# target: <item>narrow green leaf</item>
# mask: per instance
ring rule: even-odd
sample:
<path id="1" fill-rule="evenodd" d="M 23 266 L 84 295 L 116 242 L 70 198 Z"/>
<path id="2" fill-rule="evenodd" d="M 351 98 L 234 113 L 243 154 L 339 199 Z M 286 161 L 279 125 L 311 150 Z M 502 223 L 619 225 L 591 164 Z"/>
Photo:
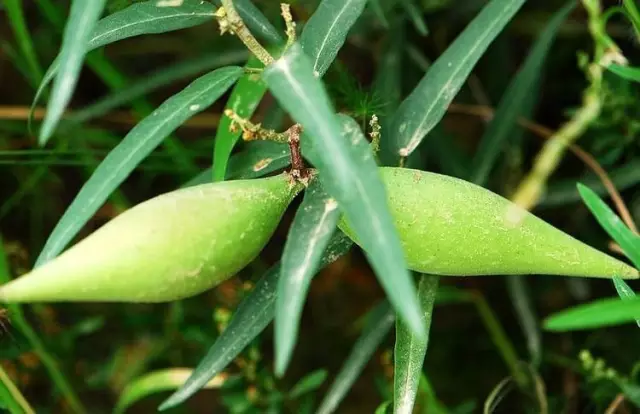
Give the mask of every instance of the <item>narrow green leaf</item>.
<path id="1" fill-rule="evenodd" d="M 265 69 L 264 80 L 279 103 L 305 131 L 304 139 L 311 140 L 317 156 L 316 164 L 321 182 L 328 193 L 336 199 L 350 226 L 355 232 L 380 281 L 396 310 L 417 335 L 425 335 L 415 291 L 415 286 L 407 268 L 402 247 L 387 205 L 385 189 L 378 172 L 378 168 L 364 135 L 355 121 L 345 116 L 336 116 L 323 85 L 314 75 L 311 62 L 297 45 L 293 45 L 284 56 Z"/>
<path id="2" fill-rule="evenodd" d="M 429 33 L 429 31 L 420 9 L 416 4 L 414 0 L 401 0 L 401 3 L 405 11 L 411 20 L 414 27 L 418 33 L 422 36 L 427 36 Z"/>
<path id="3" fill-rule="evenodd" d="M 3 368 L 0 365 L 0 408 L 6 408 L 10 414 L 31 414 L 35 412 L 16 386 L 11 380 Z"/>
<path id="4" fill-rule="evenodd" d="M 282 276 L 279 280 L 274 323 L 275 333 L 275 371 L 278 376 L 283 375 L 290 361 L 297 338 L 299 325 L 303 307 L 312 278 L 316 273 L 326 246 L 336 229 L 340 214 L 337 203 L 325 192 L 318 179 L 314 179 L 307 189 L 302 203 L 296 213 L 286 241 L 282 258 Z"/>
<path id="5" fill-rule="evenodd" d="M 431 275 L 419 275 L 418 298 L 420 302 L 422 321 L 426 328 L 427 338 L 418 338 L 400 321 L 396 321 L 396 339 L 394 355 L 394 414 L 412 414 L 428 344 L 428 333 L 430 328 L 436 295 L 438 289 L 439 277 Z"/>
<path id="6" fill-rule="evenodd" d="M 257 141 L 249 144 L 245 150 L 231 157 L 226 175 L 226 180 L 235 179 L 242 179 L 257 178 L 286 167 L 290 164 L 290 152 L 287 145 L 270 141 Z M 182 187 L 187 187 L 211 182 L 212 172 L 212 168 L 208 168 L 196 176 L 183 185 Z"/>
<path id="7" fill-rule="evenodd" d="M 252 73 L 246 73 L 240 79 L 235 86 L 227 103 L 224 109 L 230 109 L 241 117 L 247 119 L 252 116 L 267 90 L 266 84 L 260 78 L 260 76 Z M 235 131 L 231 131 L 231 119 L 224 113 L 218 125 L 214 142 L 213 165 L 213 181 L 221 181 L 225 178 L 228 162 L 234 147 L 242 133 L 239 129 Z M 260 69 L 264 68 L 257 57 L 253 56 L 246 63 L 246 68 L 253 68 Z"/>
<path id="8" fill-rule="evenodd" d="M 191 117 L 205 110 L 227 91 L 243 72 L 241 67 L 225 67 L 204 75 L 193 82 L 180 92 L 168 99 L 155 111 L 136 125 L 102 162 L 80 191 L 52 232 L 36 262 L 36 267 L 48 261 L 58 255 L 99 208 L 109 196 L 150 153 L 170 134 Z"/>
<path id="9" fill-rule="evenodd" d="M 345 42 L 349 31 L 363 11 L 368 0 L 322 0 L 317 9 L 306 23 L 300 38 L 300 43 L 305 53 L 310 59 L 312 67 L 312 73 L 320 79 L 326 72 Z"/>
<path id="10" fill-rule="evenodd" d="M 578 190 L 584 202 L 595 217 L 598 222 L 605 230 L 620 246 L 625 253 L 631 260 L 637 268 L 640 267 L 640 237 L 631 231 L 611 209 L 591 189 L 581 184 L 577 184 Z M 635 294 L 631 288 L 625 281 L 618 277 L 613 277 L 614 286 L 620 298 L 625 299 L 630 299 L 635 298 Z M 640 328 L 640 313 L 636 321 Z"/>
<path id="11" fill-rule="evenodd" d="M 234 0 L 234 6 L 244 22 L 253 34 L 271 44 L 279 44 L 283 42 L 283 39 L 280 33 L 254 4 L 249 0 Z"/>
<path id="12" fill-rule="evenodd" d="M 569 14 L 576 6 L 576 2 L 571 0 L 550 19 L 542 33 L 538 38 L 522 66 L 509 85 L 497 108 L 494 116 L 481 139 L 480 144 L 473 161 L 473 171 L 470 181 L 484 186 L 495 163 L 517 126 L 518 119 L 525 114 L 531 95 L 540 78 L 544 63 L 558 31 Z"/>
<path id="13" fill-rule="evenodd" d="M 607 68 L 608 70 L 622 78 L 634 82 L 640 82 L 640 68 L 634 67 L 624 66 L 616 64 L 610 64 Z"/>
<path id="14" fill-rule="evenodd" d="M 23 56 L 28 68 L 29 77 L 34 84 L 38 84 L 42 77 L 42 69 L 38 60 L 32 40 L 25 19 L 22 0 L 3 0 L 8 20 L 11 26 L 19 48 Z"/>
<path id="15" fill-rule="evenodd" d="M 323 369 L 312 372 L 303 378 L 293 387 L 289 393 L 288 397 L 292 399 L 298 398 L 306 394 L 315 390 L 321 386 L 326 379 L 328 374 L 326 370 Z"/>
<path id="16" fill-rule="evenodd" d="M 547 318 L 544 323 L 545 329 L 552 331 L 572 331 L 579 330 L 594 329 L 633 322 L 640 313 L 640 297 L 630 299 L 608 298 L 577 306 L 557 313 Z"/>
<path id="17" fill-rule="evenodd" d="M 640 38 L 640 10 L 638 9 L 637 0 L 622 0 L 623 5 L 625 9 L 626 13 L 634 28 L 637 37 Z"/>
<path id="18" fill-rule="evenodd" d="M 483 53 L 525 2 L 525 0 L 491 0 L 432 66 L 413 91 L 401 104 L 390 128 L 382 135 L 394 140 L 392 145 L 396 156 L 407 157 L 416 149 L 423 139 L 441 120 L 450 104 L 464 83 Z"/>
<path id="19" fill-rule="evenodd" d="M 584 202 L 601 226 L 620 246 L 625 253 L 631 260 L 634 264 L 636 268 L 640 268 L 640 236 L 633 233 L 611 209 L 590 189 L 582 184 L 578 183 L 577 188 Z"/>
<path id="20" fill-rule="evenodd" d="M 168 369 L 160 370 L 150 372 L 136 379 L 127 385 L 119 396 L 114 412 L 116 414 L 120 414 L 125 413 L 128 407 L 150 395 L 160 392 L 174 390 L 180 387 L 192 374 L 193 370 L 186 368 L 172 368 Z M 212 379 L 202 387 L 205 389 L 214 389 L 219 388 L 225 383 L 226 379 L 220 376 Z"/>
<path id="21" fill-rule="evenodd" d="M 368 316 L 368 322 L 359 338 L 354 345 L 347 359 L 341 368 L 329 390 L 323 399 L 315 414 L 329 414 L 335 412 L 339 405 L 363 370 L 375 351 L 387 335 L 393 324 L 395 319 L 395 315 L 392 308 L 387 301 L 383 301 L 372 310 Z"/>
<path id="22" fill-rule="evenodd" d="M 214 6 L 210 3 L 199 0 L 184 0 L 180 6 L 170 7 L 158 7 L 158 0 L 150 0 L 145 2 L 135 3 L 123 10 L 112 14 L 102 19 L 94 26 L 92 25 L 89 38 L 84 40 L 82 54 L 106 45 L 125 39 L 145 34 L 157 34 L 186 28 L 213 21 L 215 10 Z M 47 70 L 34 98 L 31 108 L 32 112 L 40 97 L 49 83 L 55 76 L 64 60 L 62 55 L 59 55 Z M 91 4 L 104 2 L 104 0 L 95 1 L 77 0 L 73 3 L 84 4 Z"/>
<path id="23" fill-rule="evenodd" d="M 276 290 L 280 273 L 280 264 L 276 264 L 264 275 L 256 285 L 253 291 L 241 302 L 224 332 L 217 339 L 186 382 L 160 406 L 160 411 L 177 406 L 187 399 L 200 389 L 212 378 L 223 370 L 250 343 L 258 336 L 273 319 L 275 310 Z M 350 249 L 352 243 L 349 238 L 340 232 L 333 237 L 322 258 L 321 267 L 326 266 L 336 260 Z"/>
<path id="24" fill-rule="evenodd" d="M 527 345 L 531 358 L 531 363 L 534 367 L 538 366 L 541 360 L 542 353 L 541 336 L 538 320 L 534 312 L 534 306 L 531 300 L 527 286 L 527 279 L 523 276 L 507 276 L 507 287 L 519 322 L 527 341 Z"/>
<path id="25" fill-rule="evenodd" d="M 38 139 L 40 145 L 45 145 L 53 133 L 71 99 L 80 74 L 91 35 L 103 11 L 106 0 L 72 0 L 70 14 L 64 32 L 61 49 L 58 61 L 60 62 L 47 107 L 47 110 Z"/>
<path id="26" fill-rule="evenodd" d="M 101 116 L 127 103 L 142 97 L 160 88 L 176 81 L 196 76 L 226 65 L 234 65 L 240 63 L 248 58 L 248 52 L 245 48 L 226 51 L 221 51 L 200 56 L 155 71 L 140 78 L 131 80 L 127 86 L 102 98 L 82 109 L 77 111 L 67 118 L 68 122 L 79 124 L 84 123 Z"/>

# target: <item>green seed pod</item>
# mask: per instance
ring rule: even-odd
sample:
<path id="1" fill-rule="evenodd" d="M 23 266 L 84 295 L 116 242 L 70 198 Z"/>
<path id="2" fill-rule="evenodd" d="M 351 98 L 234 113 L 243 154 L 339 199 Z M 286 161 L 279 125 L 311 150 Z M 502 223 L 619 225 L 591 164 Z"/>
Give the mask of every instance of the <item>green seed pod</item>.
<path id="1" fill-rule="evenodd" d="M 483 275 L 508 275 L 539 274 L 609 278 L 616 276 L 627 278 L 638 278 L 638 270 L 573 238 L 502 197 L 474 184 L 455 178 L 416 170 L 384 167 L 379 170 L 385 185 L 390 209 L 410 268 L 421 273 L 458 276 Z M 338 226 L 357 243 L 355 235 L 343 217 Z"/>
<path id="2" fill-rule="evenodd" d="M 267 178 L 221 182 L 190 187 L 164 194 L 137 205 L 112 220 L 55 259 L 0 287 L 0 302 L 17 302 L 103 301 L 110 302 L 160 302 L 177 300 L 204 292 L 234 275 L 248 264 L 258 255 L 272 235 L 289 203 L 301 189 L 300 184 L 292 184 L 287 173 Z"/>

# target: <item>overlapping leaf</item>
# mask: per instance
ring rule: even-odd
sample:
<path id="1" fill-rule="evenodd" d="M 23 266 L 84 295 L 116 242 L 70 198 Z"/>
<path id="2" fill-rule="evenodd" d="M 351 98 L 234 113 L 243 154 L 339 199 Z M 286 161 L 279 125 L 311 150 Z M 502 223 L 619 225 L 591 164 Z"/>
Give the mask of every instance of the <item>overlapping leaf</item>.
<path id="1" fill-rule="evenodd" d="M 112 14 L 100 20 L 96 25 L 91 27 L 91 31 L 87 41 L 83 43 L 84 47 L 81 51 L 82 55 L 97 48 L 125 39 L 145 34 L 157 34 L 191 27 L 212 21 L 216 8 L 210 3 L 197 0 L 184 0 L 181 5 L 173 7 L 159 7 L 157 0 L 150 0 L 145 2 L 135 3 L 123 10 Z M 44 90 L 55 76 L 65 58 L 61 54 L 51 65 L 47 71 L 32 103 L 32 111 Z M 95 3 L 92 1 L 77 0 L 76 3 L 89 4 Z"/>
<path id="2" fill-rule="evenodd" d="M 396 157 L 407 157 L 417 148 L 424 138 L 441 120 L 450 104 L 483 54 L 492 42 L 525 2 L 525 0 L 491 0 L 430 68 L 414 90 L 401 104 L 391 126 L 382 136 L 391 139 Z"/>
<path id="3" fill-rule="evenodd" d="M 416 337 L 401 321 L 396 321 L 396 340 L 394 354 L 394 414 L 412 414 L 414 406 L 423 365 L 428 345 L 428 335 L 431 323 L 438 285 L 439 277 L 431 275 L 421 275 L 418 285 L 418 296 L 421 307 L 423 322 L 427 331 L 427 338 Z"/>
<path id="4" fill-rule="evenodd" d="M 323 185 L 329 194 L 335 198 L 364 250 L 391 302 L 400 316 L 416 334 L 424 336 L 424 328 L 421 324 L 420 311 L 415 292 L 415 287 L 407 268 L 401 244 L 388 208 L 385 189 L 378 173 L 378 167 L 361 130 L 354 120 L 345 116 L 336 116 L 323 85 L 313 72 L 312 62 L 297 45 L 293 45 L 284 56 L 265 69 L 264 80 L 280 104 L 305 131 L 305 137 L 311 141 L 317 153 L 316 165 Z"/>
<path id="5" fill-rule="evenodd" d="M 306 24 L 300 38 L 300 43 L 305 53 L 310 59 L 314 75 L 319 78 L 324 75 L 342 47 L 351 28 L 363 11 L 368 0 L 323 0 Z"/>
<path id="6" fill-rule="evenodd" d="M 46 243 L 36 262 L 36 266 L 41 265 L 59 254 L 110 195 L 149 154 L 170 134 L 191 117 L 212 105 L 242 74 L 242 67 L 225 67 L 209 73 L 197 79 L 180 92 L 168 99 L 155 111 L 135 126 L 116 148 L 112 150 L 85 184 L 56 226 Z"/>
<path id="7" fill-rule="evenodd" d="M 368 316 L 368 321 L 362 333 L 356 342 L 345 362 L 340 370 L 322 401 L 315 414 L 327 414 L 334 413 L 366 365 L 377 348 L 387 335 L 393 325 L 395 318 L 393 310 L 388 302 L 384 301 L 373 309 Z"/>
<path id="8" fill-rule="evenodd" d="M 90 42 L 92 33 L 103 11 L 106 0 L 94 0 L 90 1 L 80 0 L 72 0 L 70 14 L 65 29 L 58 61 L 59 63 L 47 109 L 39 137 L 39 144 L 44 145 L 52 135 L 70 101 L 74 91 L 84 62 L 84 58 L 87 51 L 87 46 Z"/>
<path id="9" fill-rule="evenodd" d="M 316 273 L 326 246 L 335 230 L 340 216 L 340 211 L 335 200 L 324 191 L 319 180 L 315 179 L 309 186 L 294 219 L 286 241 L 282 258 L 282 276 L 279 280 L 275 319 L 275 344 L 276 350 L 275 371 L 277 375 L 283 375 L 290 360 L 298 335 L 298 327 L 303 307 L 312 278 Z"/>
<path id="10" fill-rule="evenodd" d="M 160 410 L 164 410 L 178 405 L 187 399 L 200 389 L 212 378 L 223 370 L 255 337 L 261 333 L 274 317 L 277 284 L 280 276 L 280 263 L 272 267 L 259 281 L 252 292 L 241 302 L 225 330 L 208 351 L 207 355 L 203 358 L 187 381 L 161 405 Z M 350 249 L 352 243 L 341 231 L 333 237 L 323 255 L 320 266 L 323 267 L 335 261 Z"/>

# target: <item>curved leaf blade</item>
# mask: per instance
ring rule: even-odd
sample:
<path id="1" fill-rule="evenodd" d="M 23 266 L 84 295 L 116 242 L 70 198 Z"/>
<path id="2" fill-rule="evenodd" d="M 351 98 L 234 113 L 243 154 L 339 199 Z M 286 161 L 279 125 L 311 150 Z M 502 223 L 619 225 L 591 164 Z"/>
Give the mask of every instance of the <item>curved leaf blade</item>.
<path id="1" fill-rule="evenodd" d="M 480 144 L 473 161 L 473 173 L 470 180 L 479 185 L 485 185 L 491 171 L 498 157 L 503 150 L 506 142 L 513 135 L 513 131 L 517 124 L 519 117 L 524 115 L 527 109 L 533 89 L 537 84 L 540 78 L 541 70 L 558 31 L 569 14 L 575 7 L 577 3 L 572 0 L 558 11 L 549 21 L 530 52 L 521 68 L 508 86 L 495 112 L 494 116 L 483 135 Z"/>
<path id="2" fill-rule="evenodd" d="M 336 116 L 323 85 L 314 75 L 312 63 L 298 45 L 293 45 L 284 56 L 265 69 L 264 80 L 279 103 L 305 131 L 303 139 L 312 141 L 316 156 L 314 162 L 318 169 L 323 186 L 337 201 L 347 220 L 356 233 L 365 252 L 389 298 L 398 313 L 418 335 L 424 335 L 414 284 L 406 265 L 404 253 L 387 205 L 385 188 L 378 174 L 378 168 L 364 135 L 354 120 L 344 116 Z"/>
<path id="3" fill-rule="evenodd" d="M 114 410 L 114 414 L 121 414 L 126 412 L 127 408 L 146 397 L 155 393 L 176 389 L 180 387 L 188 377 L 192 374 L 193 370 L 188 368 L 172 368 L 150 372 L 136 379 L 126 386 L 120 395 Z M 226 381 L 226 376 L 222 375 L 217 375 L 202 387 L 205 389 L 213 389 L 220 388 Z"/>
<path id="4" fill-rule="evenodd" d="M 629 257 L 636 267 L 640 267 L 640 236 L 632 232 L 612 210 L 600 199 L 596 193 L 587 187 L 579 183 L 577 186 L 582 199 L 603 229 L 620 245 L 627 257 Z M 614 286 L 620 298 L 627 300 L 635 298 L 635 293 L 627 283 L 619 277 L 613 277 Z M 636 321 L 640 328 L 640 313 Z"/>
<path id="5" fill-rule="evenodd" d="M 257 141 L 248 145 L 247 149 L 231 157 L 226 175 L 226 179 L 242 179 L 257 178 L 286 167 L 290 164 L 290 153 L 287 145 L 270 141 Z M 212 168 L 208 168 L 187 182 L 182 187 L 192 186 L 211 182 L 212 172 Z"/>
<path id="6" fill-rule="evenodd" d="M 602 328 L 602 327 L 618 325 L 633 322 L 640 313 L 640 298 L 637 297 L 632 299 L 608 298 L 577 306 L 557 313 L 547 318 L 544 324 L 546 330 L 559 332 Z"/>
<path id="7" fill-rule="evenodd" d="M 91 35 L 104 9 L 106 0 L 73 0 L 71 6 L 70 15 L 65 27 L 59 59 L 59 69 L 54 81 L 51 95 L 47 106 L 47 110 L 39 136 L 39 144 L 44 145 L 52 135 L 71 99 L 80 74 Z"/>
<path id="8" fill-rule="evenodd" d="M 196 76 L 226 65 L 234 65 L 244 62 L 248 57 L 248 51 L 239 49 L 222 52 L 210 53 L 163 68 L 130 81 L 126 87 L 110 94 L 75 112 L 66 119 L 70 122 L 78 124 L 87 122 L 101 116 L 118 107 L 135 100 L 176 81 Z"/>
<path id="9" fill-rule="evenodd" d="M 241 67 L 224 67 L 202 76 L 163 103 L 157 110 L 137 124 L 117 146 L 106 157 L 82 188 L 54 229 L 38 258 L 35 266 L 39 266 L 58 255 L 99 208 L 113 191 L 123 182 L 142 160 L 146 158 L 164 139 L 173 132 L 189 118 L 211 106 L 219 97 L 227 91 L 243 72 Z"/>
<path id="10" fill-rule="evenodd" d="M 412 414 L 423 366 L 428 346 L 428 333 L 430 329 L 434 304 L 438 288 L 439 277 L 432 275 L 419 275 L 420 280 L 418 284 L 418 297 L 421 307 L 423 322 L 427 331 L 427 338 L 417 338 L 401 321 L 396 321 L 396 339 L 394 355 L 394 414 Z"/>
<path id="11" fill-rule="evenodd" d="M 223 370 L 252 341 L 261 333 L 274 317 L 277 284 L 280 276 L 280 264 L 276 264 L 260 279 L 251 293 L 242 300 L 227 327 L 211 347 L 208 352 L 195 369 L 193 373 L 180 389 L 163 402 L 159 409 L 164 410 L 177 406 L 190 397 L 212 378 Z M 333 237 L 322 258 L 320 267 L 323 267 L 335 261 L 349 250 L 352 244 L 349 238 L 340 232 Z"/>
<path id="12" fill-rule="evenodd" d="M 254 113 L 267 90 L 266 84 L 261 80 L 259 76 L 251 73 L 247 73 L 242 76 L 234 87 L 224 110 L 230 109 L 239 116 L 246 119 L 250 118 Z M 231 119 L 224 113 L 218 125 L 214 142 L 213 165 L 213 181 L 220 181 L 224 180 L 230 156 L 236 144 L 242 133 L 239 129 L 236 132 L 231 130 Z M 246 68 L 257 68 L 261 69 L 264 67 L 256 57 L 252 56 L 246 64 Z"/>
<path id="13" fill-rule="evenodd" d="M 135 3 L 121 11 L 112 14 L 98 21 L 88 41 L 84 43 L 83 54 L 90 51 L 117 41 L 145 34 L 157 34 L 191 27 L 212 21 L 215 11 L 214 6 L 210 3 L 197 0 L 184 0 L 180 6 L 170 7 L 159 7 L 156 0 L 150 0 L 145 2 Z M 32 112 L 42 94 L 59 69 L 62 56 L 58 56 L 47 70 L 34 98 L 31 108 Z M 91 1 L 75 0 L 79 3 L 94 3 Z"/>
<path id="14" fill-rule="evenodd" d="M 611 64 L 606 68 L 611 72 L 624 79 L 634 82 L 640 82 L 640 68 L 634 67 L 624 66 L 616 64 Z"/>
<path id="15" fill-rule="evenodd" d="M 337 203 L 324 191 L 318 179 L 314 179 L 307 189 L 302 203 L 296 213 L 286 241 L 282 258 L 282 276 L 278 283 L 274 325 L 275 331 L 275 373 L 279 376 L 283 375 L 291 358 L 298 334 L 300 320 L 305 300 L 312 278 L 316 273 L 326 246 L 336 229 L 340 214 Z"/>
<path id="16" fill-rule="evenodd" d="M 329 414 L 335 412 L 337 408 L 348 392 L 356 380 L 375 351 L 387 335 L 393 324 L 395 319 L 395 315 L 392 308 L 387 301 L 384 301 L 371 311 L 368 317 L 368 322 L 362 333 L 354 345 L 347 359 L 340 370 L 326 395 L 323 399 L 315 414 Z"/>
<path id="17" fill-rule="evenodd" d="M 487 48 L 521 7 L 527 0 L 491 0 L 439 58 L 433 64 L 414 90 L 401 104 L 388 131 L 382 135 L 394 140 L 392 146 L 397 157 L 407 157 L 415 150 L 429 132 L 437 125 L 444 115 L 448 107 Z"/>
<path id="18" fill-rule="evenodd" d="M 254 4 L 249 0 L 234 0 L 234 6 L 238 13 L 251 32 L 258 37 L 272 44 L 279 44 L 283 42 L 283 38 L 280 33 Z"/>
<path id="19" fill-rule="evenodd" d="M 363 11 L 368 0 L 323 0 L 307 22 L 300 37 L 300 45 L 311 61 L 313 74 L 319 78 L 324 75 L 345 42 L 349 31 Z"/>
<path id="20" fill-rule="evenodd" d="M 592 213 L 600 225 L 620 246 L 625 253 L 638 269 L 640 267 L 640 236 L 632 232 L 612 210 L 604 202 L 598 195 L 589 188 L 579 183 L 578 182 L 577 187 L 583 201 Z"/>

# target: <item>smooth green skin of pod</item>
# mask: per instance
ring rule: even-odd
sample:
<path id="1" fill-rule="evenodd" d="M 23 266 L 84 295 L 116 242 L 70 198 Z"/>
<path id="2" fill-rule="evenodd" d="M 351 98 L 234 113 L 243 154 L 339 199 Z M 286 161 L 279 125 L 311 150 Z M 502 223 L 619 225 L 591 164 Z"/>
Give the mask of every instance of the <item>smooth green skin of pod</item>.
<path id="1" fill-rule="evenodd" d="M 271 237 L 290 202 L 301 189 L 301 185 L 293 185 L 286 174 L 267 178 L 219 182 L 186 188 L 164 194 L 144 202 L 119 215 L 58 257 L 31 272 L 0 287 L 0 302 L 46 302 L 89 301 L 122 302 L 160 302 L 177 300 L 204 292 L 236 274 L 256 257 Z"/>
<path id="2" fill-rule="evenodd" d="M 463 180 L 434 173 L 402 168 L 382 167 L 379 171 L 386 188 L 389 205 L 410 269 L 422 273 L 455 276 L 536 274 L 610 278 L 614 276 L 625 278 L 638 278 L 638 270 L 577 240 L 502 197 L 484 188 Z M 357 243 L 355 236 L 344 217 L 339 224 L 340 229 Z"/>

